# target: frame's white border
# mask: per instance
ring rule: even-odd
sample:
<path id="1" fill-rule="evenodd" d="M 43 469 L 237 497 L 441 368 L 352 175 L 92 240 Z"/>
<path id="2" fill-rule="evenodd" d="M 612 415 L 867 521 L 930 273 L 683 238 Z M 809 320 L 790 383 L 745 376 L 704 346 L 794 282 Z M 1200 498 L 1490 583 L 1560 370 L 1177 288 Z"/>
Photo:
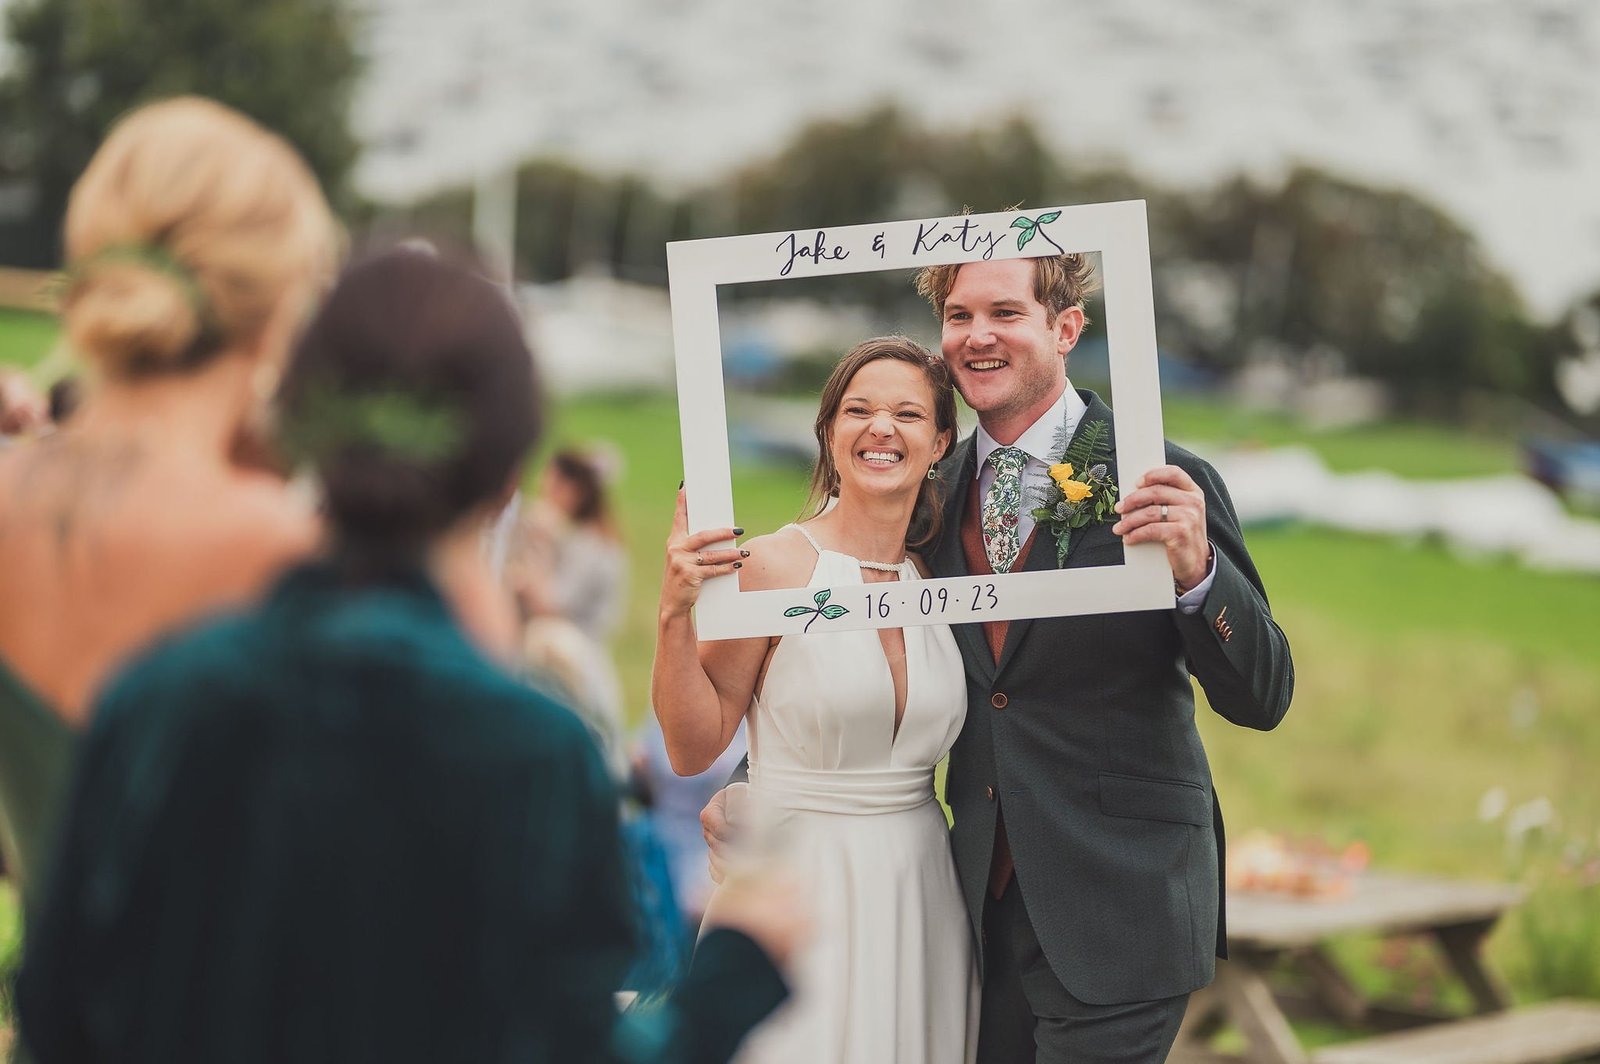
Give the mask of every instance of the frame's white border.
<path id="1" fill-rule="evenodd" d="M 690 530 L 733 526 L 734 516 L 717 295 L 717 285 L 1073 252 L 1100 252 L 1112 390 L 1116 405 L 1116 450 L 1120 482 L 1127 492 L 1146 471 L 1164 463 L 1145 202 L 1131 201 L 668 243 L 667 252 L 686 487 Z M 883 584 L 838 589 L 834 602 L 850 612 L 826 619 L 813 615 L 785 617 L 786 608 L 814 605 L 813 588 L 740 592 L 735 575 L 706 581 L 697 610 L 697 633 L 702 640 L 797 633 L 805 631 L 863 629 L 1166 608 L 1175 604 L 1171 573 L 1163 546 L 1152 543 L 1126 547 L 1124 565 Z M 870 616 L 863 597 L 870 586 L 874 598 L 889 590 L 888 615 Z M 935 607 L 926 613 L 918 606 L 931 600 Z"/>

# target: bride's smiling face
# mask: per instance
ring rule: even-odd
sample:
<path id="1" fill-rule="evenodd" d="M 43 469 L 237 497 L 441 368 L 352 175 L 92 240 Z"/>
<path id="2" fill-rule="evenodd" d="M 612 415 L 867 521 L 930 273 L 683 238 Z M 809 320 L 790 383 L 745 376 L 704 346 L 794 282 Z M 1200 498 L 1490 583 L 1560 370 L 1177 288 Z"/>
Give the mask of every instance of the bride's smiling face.
<path id="1" fill-rule="evenodd" d="M 831 424 L 830 453 L 840 478 L 840 495 L 852 489 L 874 495 L 908 494 L 914 498 L 932 465 L 944 454 L 950 442 L 949 434 L 937 431 L 933 391 L 923 371 L 907 362 L 880 358 L 861 367 L 849 381 Z"/>

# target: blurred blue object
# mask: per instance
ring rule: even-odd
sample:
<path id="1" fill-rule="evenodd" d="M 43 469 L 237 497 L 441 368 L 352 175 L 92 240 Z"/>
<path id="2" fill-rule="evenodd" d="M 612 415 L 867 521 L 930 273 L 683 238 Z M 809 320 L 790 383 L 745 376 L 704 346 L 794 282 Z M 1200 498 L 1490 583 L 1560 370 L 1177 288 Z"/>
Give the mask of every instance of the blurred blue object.
<path id="1" fill-rule="evenodd" d="M 1544 438 L 1529 438 L 1522 442 L 1524 470 L 1529 476 L 1568 497 L 1600 500 L 1600 440 L 1561 441 Z"/>
<path id="2" fill-rule="evenodd" d="M 668 855 L 653 819 L 647 815 L 634 815 L 623 820 L 621 827 L 628 860 L 639 927 L 638 955 L 624 982 L 624 989 L 635 991 L 646 1001 L 671 990 L 686 969 L 688 935 L 679 909 Z"/>
<path id="3" fill-rule="evenodd" d="M 732 384 L 758 385 L 772 378 L 780 369 L 783 361 L 775 344 L 764 334 L 747 330 L 726 339 L 722 348 L 722 362 L 725 381 Z"/>
<path id="4" fill-rule="evenodd" d="M 792 433 L 783 431 L 769 424 L 761 424 L 750 421 L 742 421 L 729 425 L 730 453 L 735 464 L 788 464 L 808 468 L 816 461 L 817 446 L 812 436 L 798 437 Z"/>
<path id="5" fill-rule="evenodd" d="M 1164 393 L 1202 393 L 1214 390 L 1219 385 L 1219 376 L 1215 371 L 1195 364 L 1177 355 L 1158 350 L 1157 362 L 1160 385 Z M 1104 387 L 1110 381 L 1109 353 L 1107 340 L 1102 333 L 1085 338 L 1073 349 L 1068 360 L 1068 374 L 1076 387 Z"/>

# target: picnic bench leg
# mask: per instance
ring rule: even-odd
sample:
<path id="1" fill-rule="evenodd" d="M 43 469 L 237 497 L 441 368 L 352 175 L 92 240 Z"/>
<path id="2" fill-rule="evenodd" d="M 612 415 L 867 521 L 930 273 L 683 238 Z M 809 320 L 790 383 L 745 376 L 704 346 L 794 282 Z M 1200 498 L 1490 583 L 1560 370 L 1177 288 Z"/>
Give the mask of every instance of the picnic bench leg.
<path id="1" fill-rule="evenodd" d="M 1229 1019 L 1242 1033 L 1248 1044 L 1246 1059 L 1253 1064 L 1308 1064 L 1308 1059 L 1262 974 L 1270 961 L 1270 956 L 1253 956 L 1236 950 L 1233 959 L 1219 962 L 1213 986 L 1223 999 Z"/>
<path id="2" fill-rule="evenodd" d="M 1220 1023 L 1225 1002 L 1213 985 L 1205 987 L 1191 994 L 1174 1045 L 1181 1047 L 1192 1041 L 1198 1047 Z"/>
<path id="3" fill-rule="evenodd" d="M 1316 999 L 1334 1019 L 1348 1027 L 1360 1027 L 1366 1023 L 1370 1005 L 1361 992 L 1348 978 L 1325 949 L 1319 946 L 1312 946 L 1296 952 L 1294 961 L 1310 979 Z"/>
<path id="4" fill-rule="evenodd" d="M 1495 921 L 1489 920 L 1438 928 L 1432 932 L 1442 948 L 1451 967 L 1466 986 L 1473 999 L 1478 1013 L 1491 1013 L 1505 1010 L 1512 1005 L 1511 997 L 1504 986 L 1483 964 L 1482 944 Z"/>

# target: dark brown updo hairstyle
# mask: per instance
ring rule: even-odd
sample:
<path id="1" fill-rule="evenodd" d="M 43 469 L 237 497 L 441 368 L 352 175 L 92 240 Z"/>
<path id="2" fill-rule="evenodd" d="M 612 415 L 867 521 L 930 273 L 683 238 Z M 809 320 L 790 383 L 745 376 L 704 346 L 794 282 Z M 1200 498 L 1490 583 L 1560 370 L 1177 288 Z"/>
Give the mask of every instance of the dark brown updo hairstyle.
<path id="1" fill-rule="evenodd" d="M 950 442 L 946 455 L 954 448 L 958 423 L 952 378 L 945 362 L 908 337 L 896 335 L 869 339 L 856 346 L 837 363 L 823 388 L 814 429 L 819 451 L 801 521 L 820 514 L 839 492 L 840 478 L 832 458 L 831 443 L 832 426 L 850 382 L 863 367 L 878 360 L 894 360 L 914 366 L 922 372 L 932 393 L 936 434 L 948 433 Z M 923 480 L 907 533 L 907 547 L 917 549 L 936 539 L 942 528 L 945 479 L 937 477 Z"/>
<path id="2" fill-rule="evenodd" d="M 299 343 L 280 387 L 281 435 L 285 452 L 320 476 L 337 558 L 349 568 L 379 571 L 416 563 L 431 541 L 472 510 L 502 493 L 541 432 L 540 396 L 522 325 L 506 294 L 478 271 L 423 250 L 402 248 L 383 252 L 353 267 L 342 277 Z"/>

